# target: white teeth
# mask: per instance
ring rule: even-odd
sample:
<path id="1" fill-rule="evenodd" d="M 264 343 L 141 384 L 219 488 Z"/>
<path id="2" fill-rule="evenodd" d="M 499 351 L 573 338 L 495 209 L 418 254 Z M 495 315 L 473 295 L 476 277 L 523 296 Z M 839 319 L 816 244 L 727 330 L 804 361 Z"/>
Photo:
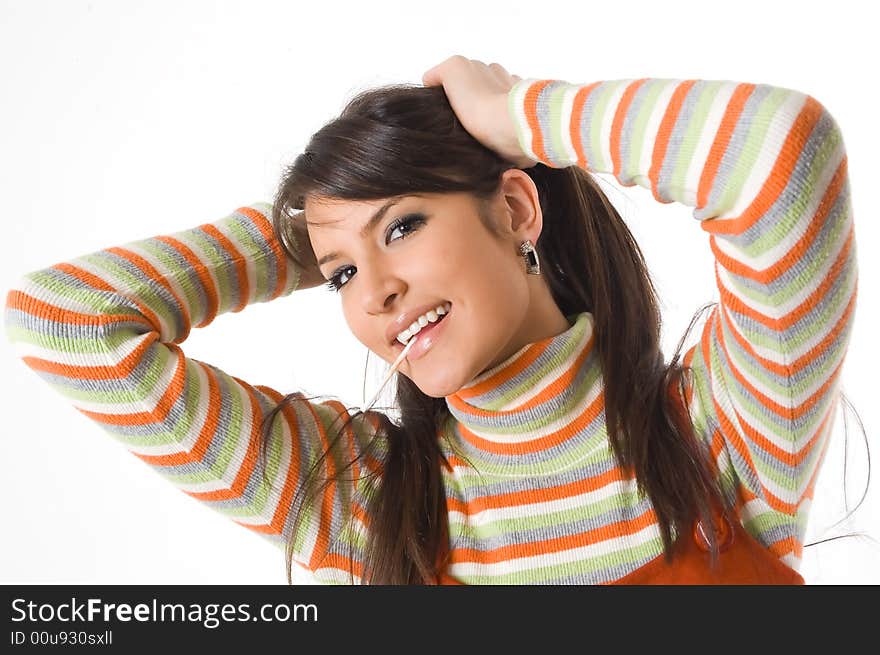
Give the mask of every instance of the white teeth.
<path id="1" fill-rule="evenodd" d="M 407 329 L 403 331 L 397 336 L 397 340 L 401 343 L 405 345 L 411 337 L 418 333 L 421 329 L 429 323 L 433 323 L 439 320 L 439 317 L 445 315 L 451 307 L 451 303 L 445 303 L 427 312 L 412 323 Z"/>

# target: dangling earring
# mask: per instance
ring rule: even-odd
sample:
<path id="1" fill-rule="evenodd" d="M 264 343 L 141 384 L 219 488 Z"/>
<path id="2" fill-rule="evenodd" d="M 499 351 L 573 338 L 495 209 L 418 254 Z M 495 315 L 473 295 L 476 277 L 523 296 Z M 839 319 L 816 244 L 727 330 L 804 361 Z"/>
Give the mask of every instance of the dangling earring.
<path id="1" fill-rule="evenodd" d="M 540 264 L 537 251 L 529 239 L 520 244 L 520 252 L 526 263 L 527 273 L 538 275 L 540 274 Z"/>

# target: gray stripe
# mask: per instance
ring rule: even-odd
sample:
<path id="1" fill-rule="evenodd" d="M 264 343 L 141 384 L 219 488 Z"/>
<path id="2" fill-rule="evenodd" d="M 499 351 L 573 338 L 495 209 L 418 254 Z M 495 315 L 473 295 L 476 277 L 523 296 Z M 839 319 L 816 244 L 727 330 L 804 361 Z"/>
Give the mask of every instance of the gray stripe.
<path id="1" fill-rule="evenodd" d="M 182 286 L 195 290 L 199 305 L 198 309 L 187 307 L 191 314 L 203 313 L 207 307 L 208 298 L 202 284 L 192 266 L 177 249 L 158 239 L 147 239 L 148 245 L 162 251 L 163 255 L 172 260 L 175 272 L 179 272 L 181 277 L 180 282 Z M 161 294 L 166 303 L 170 305 L 172 309 L 171 313 L 176 320 L 176 328 L 175 335 L 185 334 L 186 328 L 183 315 L 178 309 L 177 304 L 170 295 L 161 285 L 151 281 L 150 288 L 158 293 L 161 288 Z M 189 303 L 187 296 L 183 295 L 180 302 Z M 145 244 L 139 246 L 149 252 L 150 248 L 145 248 Z"/>
<path id="2" fill-rule="evenodd" d="M 258 247 L 260 252 L 267 255 L 271 255 L 272 251 L 268 243 L 259 230 L 250 219 L 240 214 L 234 214 L 243 230 L 245 230 Z M 271 294 L 275 288 L 278 278 L 277 264 L 274 257 L 272 256 L 267 256 L 260 261 L 264 262 L 266 267 L 265 272 L 266 277 L 265 288 L 267 296 Z M 260 274 L 259 266 L 256 274 Z"/>
<path id="3" fill-rule="evenodd" d="M 567 86 L 567 82 L 556 80 L 548 84 L 540 91 L 537 101 L 537 118 L 545 150 L 550 161 L 559 166 L 563 161 L 568 159 L 568 155 L 564 152 L 560 152 L 554 146 L 552 136 L 551 113 L 548 109 L 551 103 L 551 99 L 557 90 L 561 89 Z"/>
<path id="4" fill-rule="evenodd" d="M 505 529 L 500 535 L 479 536 L 478 532 L 481 528 L 477 526 L 472 534 L 457 534 L 455 538 L 456 547 L 485 552 L 516 544 L 526 544 L 572 536 L 608 526 L 613 523 L 622 522 L 630 522 L 653 507 L 648 499 L 644 498 L 634 506 L 615 507 L 593 517 L 563 523 L 556 522 L 544 527 L 534 528 L 524 527 L 520 529 L 514 528 Z M 567 510 L 575 509 L 569 500 Z M 528 517 L 525 521 L 530 521 L 534 517 Z M 572 477 L 572 481 L 579 479 Z M 590 545 L 596 543 L 591 540 Z M 588 545 L 585 541 L 584 546 Z"/>
<path id="5" fill-rule="evenodd" d="M 175 336 L 185 334 L 189 327 L 186 323 L 177 301 L 168 289 L 157 283 L 144 277 L 143 271 L 123 257 L 103 250 L 93 256 L 99 259 L 104 259 L 125 270 L 137 280 L 146 282 L 151 293 L 167 306 L 160 308 L 150 306 L 150 302 L 156 302 L 151 298 L 147 298 L 141 293 L 136 292 L 141 302 L 157 313 L 164 319 L 170 318 Z M 140 314 L 140 310 L 135 306 L 134 302 L 125 295 L 125 291 L 120 291 L 115 295 L 123 306 L 132 308 Z M 186 298 L 181 298 L 181 302 L 186 302 Z M 79 283 L 80 288 L 85 288 L 83 284 Z"/>
<path id="6" fill-rule="evenodd" d="M 702 211 L 695 211 L 694 216 L 701 220 L 711 214 L 718 212 L 721 196 L 725 194 L 731 183 L 732 175 L 741 156 L 754 118 L 766 97 L 773 91 L 774 87 L 766 85 L 756 85 L 744 104 L 722 158 L 712 184 L 706 206 Z M 690 116 L 680 115 L 676 123 L 690 121 Z M 659 181 L 665 185 L 669 184 L 668 174 L 666 178 Z"/>
<path id="7" fill-rule="evenodd" d="M 804 220 L 802 216 L 807 200 L 804 187 L 804 181 L 809 179 L 814 168 L 827 165 L 827 162 L 817 162 L 814 157 L 835 128 L 833 121 L 826 111 L 822 116 L 806 141 L 804 147 L 795 164 L 793 172 L 778 197 L 763 215 L 745 231 L 739 234 L 725 234 L 720 236 L 743 250 L 747 249 L 756 241 L 777 231 L 781 217 L 790 214 Z M 848 184 L 837 197 L 831 215 L 825 220 L 829 223 L 834 215 L 839 220 L 845 220 L 845 202 L 849 196 Z M 819 188 L 808 190 L 813 194 L 824 190 Z"/>
<path id="8" fill-rule="evenodd" d="M 240 290 L 240 276 L 233 256 L 227 250 L 214 236 L 203 230 L 201 235 L 210 247 L 215 256 L 222 261 L 221 266 L 215 270 L 216 275 L 225 274 L 225 280 L 229 295 L 228 308 L 236 308 L 242 300 Z M 221 290 L 218 287 L 218 296 Z M 221 297 L 220 302 L 224 300 Z"/>
<path id="9" fill-rule="evenodd" d="M 488 475 L 500 473 L 506 468 L 519 465 L 529 465 L 542 466 L 553 460 L 580 449 L 589 450 L 600 440 L 606 440 L 604 408 L 595 419 L 559 444 L 525 455 L 519 454 L 493 453 L 485 451 L 471 444 L 461 433 L 460 427 L 456 426 L 453 438 L 457 441 L 457 447 L 465 457 L 479 467 Z"/>

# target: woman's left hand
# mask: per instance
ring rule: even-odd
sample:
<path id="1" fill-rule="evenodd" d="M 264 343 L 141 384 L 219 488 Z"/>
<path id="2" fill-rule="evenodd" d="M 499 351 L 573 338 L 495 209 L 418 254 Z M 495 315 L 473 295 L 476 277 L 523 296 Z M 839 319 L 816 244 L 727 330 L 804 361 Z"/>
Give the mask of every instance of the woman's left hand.
<path id="1" fill-rule="evenodd" d="M 508 92 L 521 77 L 508 73 L 501 65 L 494 63 L 487 65 L 480 61 L 468 59 L 460 55 L 454 55 L 423 73 L 423 84 L 427 86 L 442 85 L 452 107 L 457 117 L 469 134 L 504 159 L 513 163 L 520 168 L 533 167 L 538 162 L 527 157 L 519 144 L 514 123 L 508 112 Z"/>

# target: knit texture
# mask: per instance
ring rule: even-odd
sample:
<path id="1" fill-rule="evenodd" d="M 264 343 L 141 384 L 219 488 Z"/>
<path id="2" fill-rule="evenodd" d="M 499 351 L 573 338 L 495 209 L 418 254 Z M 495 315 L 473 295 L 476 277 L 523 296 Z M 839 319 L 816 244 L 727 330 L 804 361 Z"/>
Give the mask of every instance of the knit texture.
<path id="1" fill-rule="evenodd" d="M 510 89 L 508 106 L 524 153 L 551 167 L 580 166 L 650 190 L 658 201 L 687 204 L 710 238 L 720 299 L 683 361 L 695 371 L 689 397 L 694 428 L 717 463 L 726 494 L 741 498 L 745 529 L 793 569 L 799 567 L 809 507 L 838 403 L 840 371 L 852 328 L 857 284 L 856 258 L 845 150 L 839 128 L 826 109 L 810 96 L 783 88 L 725 81 L 650 79 L 605 81 L 581 86 L 557 80 L 525 79 Z M 273 426 L 265 467 L 258 457 L 260 421 L 284 394 L 265 386 L 255 386 L 185 355 L 180 347 L 192 327 L 206 327 L 218 314 L 289 295 L 300 277 L 271 232 L 270 206 L 259 202 L 212 223 L 103 250 L 26 275 L 6 297 L 5 332 L 27 365 L 84 413 L 182 491 L 278 545 L 293 539 L 294 559 L 326 583 L 359 582 L 367 518 L 365 467 L 378 471 L 381 446 L 307 507 L 299 530 L 293 535 L 293 493 L 347 414 L 341 402 L 295 403 L 280 413 Z M 449 512 L 451 563 L 446 574 L 460 582 L 482 584 L 613 583 L 663 553 L 653 507 L 612 459 L 606 432 L 601 375 L 590 313 L 568 316 L 569 330 L 529 345 L 445 399 L 452 415 L 438 436 L 453 468 L 443 470 Z M 332 475 L 369 445 L 377 425 L 357 420 L 320 466 Z"/>

